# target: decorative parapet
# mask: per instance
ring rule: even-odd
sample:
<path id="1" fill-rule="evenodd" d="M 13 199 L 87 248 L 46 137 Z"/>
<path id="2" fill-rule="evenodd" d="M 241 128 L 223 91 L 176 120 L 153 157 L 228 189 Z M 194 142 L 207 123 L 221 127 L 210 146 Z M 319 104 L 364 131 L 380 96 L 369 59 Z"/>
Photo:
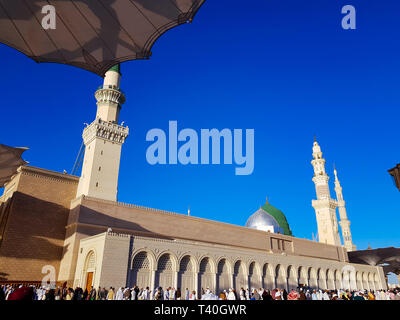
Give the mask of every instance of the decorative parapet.
<path id="1" fill-rule="evenodd" d="M 107 231 L 107 236 L 110 237 L 126 238 L 129 238 L 131 235 L 123 233 L 119 233 L 111 231 Z"/>
<path id="2" fill-rule="evenodd" d="M 313 208 L 318 209 L 326 209 L 324 208 L 336 209 L 338 204 L 336 200 L 327 198 L 323 198 L 325 199 L 313 200 L 312 199 L 312 204 Z"/>
<path id="3" fill-rule="evenodd" d="M 106 102 L 110 102 L 118 104 L 124 104 L 125 102 L 125 96 L 123 92 L 118 88 L 114 86 L 110 86 L 106 87 L 100 88 L 95 92 L 95 97 L 98 103 Z"/>
<path id="4" fill-rule="evenodd" d="M 96 118 L 90 125 L 85 128 L 82 135 L 85 145 L 91 142 L 96 137 L 104 139 L 114 143 L 123 144 L 125 140 L 129 134 L 129 128 L 110 122 L 101 120 L 100 118 Z"/>
<path id="5" fill-rule="evenodd" d="M 23 175 L 33 176 L 39 178 L 45 178 L 51 180 L 58 181 L 62 181 L 67 183 L 71 183 L 75 184 L 79 182 L 79 177 L 71 175 L 66 173 L 62 173 L 45 169 L 31 166 L 23 166 L 19 168 L 19 172 Z"/>

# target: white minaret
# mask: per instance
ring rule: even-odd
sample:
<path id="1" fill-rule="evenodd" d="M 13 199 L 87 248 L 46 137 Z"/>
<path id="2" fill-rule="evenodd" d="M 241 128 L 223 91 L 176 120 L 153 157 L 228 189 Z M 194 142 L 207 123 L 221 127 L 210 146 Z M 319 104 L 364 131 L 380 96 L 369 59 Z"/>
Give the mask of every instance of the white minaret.
<path id="1" fill-rule="evenodd" d="M 353 245 L 351 233 L 350 228 L 350 222 L 347 218 L 347 214 L 345 206 L 345 202 L 343 199 L 342 188 L 340 184 L 339 180 L 337 176 L 337 172 L 335 168 L 334 167 L 335 181 L 335 190 L 336 194 L 340 220 L 339 224 L 341 228 L 344 245 L 347 251 L 355 251 L 357 246 Z"/>
<path id="2" fill-rule="evenodd" d="M 105 75 L 103 86 L 98 89 L 95 94 L 97 101 L 97 110 L 96 119 L 84 129 L 82 137 L 85 145 L 85 153 L 81 176 L 79 182 L 77 192 L 77 197 L 84 195 L 90 196 L 101 199 L 117 201 L 117 192 L 121 147 L 129 133 L 129 128 L 118 124 L 119 114 L 122 105 L 125 101 L 125 97 L 120 88 L 120 81 L 121 77 L 119 64 L 109 70 Z"/>
<path id="3" fill-rule="evenodd" d="M 341 244 L 336 215 L 336 210 L 337 204 L 335 200 L 331 199 L 328 182 L 329 178 L 325 171 L 325 160 L 322 156 L 321 148 L 315 139 L 313 146 L 313 159 L 311 163 L 314 169 L 314 176 L 312 180 L 315 184 L 317 200 L 312 200 L 312 206 L 314 207 L 316 214 L 318 229 L 319 242 L 340 246 Z"/>

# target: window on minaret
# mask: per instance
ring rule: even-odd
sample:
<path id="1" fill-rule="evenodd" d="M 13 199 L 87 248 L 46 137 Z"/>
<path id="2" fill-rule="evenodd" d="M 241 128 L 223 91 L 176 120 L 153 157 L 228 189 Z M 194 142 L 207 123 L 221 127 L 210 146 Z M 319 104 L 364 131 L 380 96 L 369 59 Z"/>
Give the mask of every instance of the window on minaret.
<path id="1" fill-rule="evenodd" d="M 98 170 L 101 171 L 101 165 Z"/>
<path id="2" fill-rule="evenodd" d="M 98 182 L 96 182 L 96 187 L 98 187 Z"/>

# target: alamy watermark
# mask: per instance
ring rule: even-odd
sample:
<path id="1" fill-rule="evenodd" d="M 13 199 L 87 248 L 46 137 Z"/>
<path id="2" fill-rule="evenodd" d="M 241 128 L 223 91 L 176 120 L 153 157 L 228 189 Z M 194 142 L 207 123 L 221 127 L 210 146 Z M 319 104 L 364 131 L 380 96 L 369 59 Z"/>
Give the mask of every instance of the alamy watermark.
<path id="1" fill-rule="evenodd" d="M 342 279 L 342 285 L 343 289 L 354 289 L 357 287 L 356 278 L 356 270 L 354 266 L 350 265 L 346 265 L 341 269 Z"/>
<path id="2" fill-rule="evenodd" d="M 42 7 L 42 11 L 41 11 L 45 16 L 43 17 L 41 22 L 43 29 L 47 30 L 52 29 L 56 29 L 56 10 L 54 6 L 52 5 L 46 5 Z"/>
<path id="3" fill-rule="evenodd" d="M 345 30 L 350 30 L 348 29 L 355 30 L 356 28 L 356 10 L 354 6 L 350 5 L 345 5 L 342 9 L 342 14 L 346 14 L 345 15 L 342 19 L 342 28 Z"/>
<path id="4" fill-rule="evenodd" d="M 54 289 L 56 286 L 56 270 L 54 266 L 50 265 L 46 265 L 42 267 L 42 274 L 46 274 L 45 275 L 42 279 L 42 287 L 46 288 L 50 287 L 48 288 Z"/>
<path id="5" fill-rule="evenodd" d="M 158 164 L 163 165 L 169 164 L 174 165 L 179 163 L 183 165 L 191 164 L 194 165 L 200 164 L 205 165 L 210 165 L 210 141 L 211 143 L 211 164 L 216 165 L 221 164 L 221 143 L 223 139 L 223 164 L 233 164 L 233 162 L 240 167 L 235 168 L 235 175 L 249 175 L 253 173 L 254 167 L 254 129 L 245 129 L 245 152 L 243 155 L 243 130 L 241 129 L 224 129 L 220 131 L 216 129 L 200 129 L 200 139 L 198 134 L 195 130 L 187 128 L 178 131 L 177 121 L 169 121 L 169 126 L 168 137 L 164 130 L 156 128 L 148 131 L 146 137 L 146 141 L 154 142 L 147 148 L 146 155 L 147 162 L 152 165 Z M 184 143 L 178 149 L 178 142 Z M 167 157 L 167 143 L 168 145 L 168 160 Z"/>
<path id="6" fill-rule="evenodd" d="M 341 13 L 345 15 L 342 19 L 341 25 L 344 30 L 352 30 L 356 29 L 356 8 L 352 5 L 346 5 L 342 7 Z M 56 8 L 52 5 L 46 5 L 42 7 L 41 13 L 44 15 L 41 22 L 43 29 L 47 30 L 52 29 L 52 30 L 56 29 Z"/>

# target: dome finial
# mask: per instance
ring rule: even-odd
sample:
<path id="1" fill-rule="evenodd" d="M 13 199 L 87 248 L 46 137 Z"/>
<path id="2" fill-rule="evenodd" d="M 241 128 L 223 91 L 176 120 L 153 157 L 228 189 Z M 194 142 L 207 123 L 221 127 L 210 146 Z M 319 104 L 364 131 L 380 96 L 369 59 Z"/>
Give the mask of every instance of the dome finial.
<path id="1" fill-rule="evenodd" d="M 266 204 L 269 204 L 267 195 L 266 198 Z"/>

